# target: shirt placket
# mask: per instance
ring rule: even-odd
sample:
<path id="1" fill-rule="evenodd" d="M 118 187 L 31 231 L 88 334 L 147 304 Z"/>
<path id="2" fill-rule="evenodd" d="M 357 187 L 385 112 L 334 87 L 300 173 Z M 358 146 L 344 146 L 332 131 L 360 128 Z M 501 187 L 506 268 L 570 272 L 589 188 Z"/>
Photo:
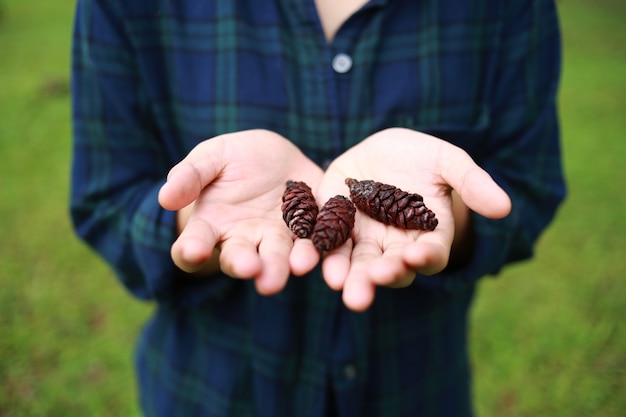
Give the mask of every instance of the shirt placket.
<path id="1" fill-rule="evenodd" d="M 369 335 L 367 330 L 368 314 L 357 314 L 349 311 L 339 299 L 333 319 L 333 325 L 329 327 L 327 362 L 329 389 L 332 393 L 328 398 L 334 403 L 329 405 L 338 416 L 360 415 L 363 404 L 363 390 L 367 372 L 367 352 L 366 341 Z M 358 45 L 362 38 L 356 34 L 367 23 L 352 16 L 340 29 L 331 43 L 325 42 L 321 56 L 323 61 L 320 67 L 323 72 L 327 99 L 326 103 L 328 114 L 331 119 L 333 155 L 331 160 L 342 154 L 353 139 L 346 138 L 355 135 L 358 130 L 348 126 L 346 122 L 352 115 L 362 113 L 366 103 L 355 103 L 351 90 L 354 75 L 365 69 L 358 68 L 360 54 L 365 47 Z M 366 7 L 380 6 L 379 2 L 373 2 Z M 323 31 L 319 25 L 319 35 L 323 39 Z"/>

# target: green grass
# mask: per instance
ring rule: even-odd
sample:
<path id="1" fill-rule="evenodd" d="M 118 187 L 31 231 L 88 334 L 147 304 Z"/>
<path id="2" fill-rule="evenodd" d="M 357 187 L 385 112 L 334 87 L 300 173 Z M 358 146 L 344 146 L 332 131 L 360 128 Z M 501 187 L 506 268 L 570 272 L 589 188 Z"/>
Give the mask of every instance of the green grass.
<path id="1" fill-rule="evenodd" d="M 626 12 L 626 4 L 615 1 L 592 2 L 564 0 L 560 3 L 564 36 L 564 71 L 560 98 L 565 166 L 569 187 L 569 195 L 556 220 L 540 240 L 534 261 L 510 267 L 498 280 L 484 280 L 472 317 L 472 344 L 476 382 L 475 393 L 479 414 L 485 416 L 621 416 L 626 408 L 626 334 L 621 322 L 626 310 L 626 255 L 626 222 L 624 185 L 626 142 L 622 139 L 626 126 L 626 35 L 622 20 Z"/>
<path id="2" fill-rule="evenodd" d="M 472 316 L 472 354 L 476 379 L 475 393 L 477 410 L 482 417 L 563 416 L 620 416 L 626 408 L 626 333 L 621 322 L 626 310 L 626 215 L 626 197 L 623 189 L 626 119 L 626 35 L 622 22 L 626 7 L 621 1 L 560 0 L 566 57 L 561 94 L 563 142 L 570 193 L 556 220 L 542 237 L 534 260 L 508 268 L 500 278 L 484 280 Z M 70 153 L 69 100 L 67 92 L 69 51 L 73 1 L 0 0 L 0 317 L 0 416 L 138 416 L 132 366 L 132 350 L 135 337 L 152 307 L 135 301 L 121 289 L 105 265 L 73 237 L 67 212 Z"/>
<path id="3" fill-rule="evenodd" d="M 67 212 L 70 148 L 68 80 L 69 48 L 73 1 L 40 2 L 15 0 L 1 3 L 0 26 L 0 154 L 0 331 L 0 416 L 130 416 L 137 414 L 131 356 L 135 336 L 150 307 L 133 301 L 115 282 L 107 268 L 73 237 Z"/>

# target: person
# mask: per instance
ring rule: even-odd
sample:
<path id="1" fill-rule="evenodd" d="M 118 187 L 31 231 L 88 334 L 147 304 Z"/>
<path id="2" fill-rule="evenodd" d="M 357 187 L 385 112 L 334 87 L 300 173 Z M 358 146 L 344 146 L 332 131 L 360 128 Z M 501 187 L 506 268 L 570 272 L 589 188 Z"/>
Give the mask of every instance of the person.
<path id="1" fill-rule="evenodd" d="M 182 1 L 177 2 L 78 0 L 72 53 L 73 147 L 71 213 L 77 234 L 109 263 L 125 287 L 137 298 L 155 302 L 155 312 L 140 335 L 135 355 L 141 407 L 145 416 L 472 416 L 470 362 L 467 351 L 468 313 L 480 277 L 497 274 L 506 264 L 532 257 L 534 243 L 550 222 L 566 193 L 561 164 L 556 96 L 560 73 L 560 36 L 555 3 L 547 0 L 476 1 L 434 0 L 267 1 L 251 0 Z M 309 239 L 296 239 L 281 219 L 281 198 L 287 180 L 306 181 L 320 206 L 334 195 L 348 195 L 345 178 L 378 180 L 421 195 L 440 221 L 434 232 L 409 231 L 381 224 L 358 212 L 351 238 L 339 248 L 320 256 Z"/>

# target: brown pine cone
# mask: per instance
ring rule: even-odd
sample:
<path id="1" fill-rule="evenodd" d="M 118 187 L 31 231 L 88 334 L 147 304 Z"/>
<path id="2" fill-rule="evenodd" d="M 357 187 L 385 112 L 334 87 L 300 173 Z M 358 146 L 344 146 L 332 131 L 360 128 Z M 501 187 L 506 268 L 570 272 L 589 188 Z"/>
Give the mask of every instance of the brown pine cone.
<path id="1" fill-rule="evenodd" d="M 311 235 L 316 219 L 319 210 L 311 189 L 305 182 L 288 180 L 286 184 L 286 188 L 282 198 L 283 202 L 281 208 L 283 215 L 283 219 L 291 231 L 299 238 L 307 238 Z"/>
<path id="2" fill-rule="evenodd" d="M 359 210 L 382 223 L 406 229 L 434 230 L 438 223 L 434 213 L 425 206 L 421 195 L 406 192 L 394 186 L 370 180 L 359 181 L 348 177 L 344 182 L 350 187 L 350 198 Z"/>
<path id="3" fill-rule="evenodd" d="M 320 254 L 325 251 L 330 251 L 340 246 L 347 241 L 354 226 L 356 209 L 353 203 L 348 198 L 338 195 L 328 200 L 321 209 L 317 217 L 316 223 L 311 238 L 314 245 Z"/>

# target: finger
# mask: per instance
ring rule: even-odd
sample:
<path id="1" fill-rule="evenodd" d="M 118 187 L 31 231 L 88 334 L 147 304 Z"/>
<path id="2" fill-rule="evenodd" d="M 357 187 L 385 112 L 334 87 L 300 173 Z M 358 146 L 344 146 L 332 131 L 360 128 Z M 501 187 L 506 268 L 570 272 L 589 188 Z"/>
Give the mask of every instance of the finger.
<path id="1" fill-rule="evenodd" d="M 172 246 L 171 251 L 172 258 L 175 264 L 184 271 L 190 273 L 199 271 L 210 258 L 217 243 L 217 231 L 213 229 L 211 225 L 198 218 L 192 218 Z"/>
<path id="2" fill-rule="evenodd" d="M 446 147 L 440 161 L 443 165 L 441 169 L 443 179 L 458 193 L 469 208 L 486 217 L 493 218 L 501 218 L 507 216 L 511 209 L 511 201 L 506 192 L 500 187 L 496 183 L 488 173 L 478 166 L 466 152 L 460 148 L 454 146 Z"/>
<path id="3" fill-rule="evenodd" d="M 199 195 L 203 189 L 215 179 L 224 168 L 223 154 L 224 150 L 224 146 L 223 140 L 218 137 L 203 142 L 197 146 L 178 164 L 171 169 L 168 175 L 167 180 L 161 188 L 159 192 L 158 199 L 162 207 L 169 210 L 178 210 L 194 201 Z"/>
<path id="4" fill-rule="evenodd" d="M 407 287 L 412 284 L 415 279 L 416 275 L 416 272 L 411 270 L 407 270 L 404 274 L 396 279 L 393 283 L 388 286 L 391 288 L 398 289 Z"/>
<path id="5" fill-rule="evenodd" d="M 350 309 L 357 312 L 361 312 L 370 307 L 374 300 L 376 287 L 374 283 L 372 283 L 364 273 L 351 273 L 344 283 L 342 299 L 345 305 Z"/>
<path id="6" fill-rule="evenodd" d="M 246 239 L 233 237 L 226 240 L 221 244 L 220 266 L 224 273 L 234 278 L 249 279 L 258 275 L 262 269 L 262 263 L 258 253 L 256 243 Z"/>
<path id="7" fill-rule="evenodd" d="M 188 205 L 195 200 L 202 190 L 203 186 L 201 176 L 195 167 L 186 162 L 182 162 L 171 170 L 167 180 L 162 186 L 158 195 L 158 200 L 161 206 L 168 210 L 178 210 Z"/>
<path id="8" fill-rule="evenodd" d="M 352 240 L 348 239 L 342 246 L 325 255 L 322 261 L 322 273 L 325 281 L 330 288 L 334 290 L 341 290 L 350 271 L 351 261 L 350 259 L 352 250 Z"/>
<path id="9" fill-rule="evenodd" d="M 372 239 L 360 239 L 355 245 L 352 251 L 350 271 L 348 277 L 353 274 L 358 275 L 368 275 L 369 269 L 374 262 L 382 257 L 383 253 L 382 249 L 379 243 Z"/>
<path id="10" fill-rule="evenodd" d="M 403 258 L 403 250 L 405 243 L 404 241 L 401 245 L 395 245 L 385 249 L 381 257 L 373 261 L 368 269 L 368 275 L 370 279 L 374 284 L 382 286 L 396 286 L 400 281 L 404 280 L 408 270 Z"/>
<path id="11" fill-rule="evenodd" d="M 343 293 L 342 297 L 345 305 L 352 310 L 357 311 L 363 311 L 369 307 L 374 300 L 375 290 L 375 283 L 372 282 L 369 276 L 369 270 L 372 264 L 382 256 L 382 250 L 379 244 L 373 240 L 369 239 L 361 239 L 355 245 L 352 252 L 350 271 L 343 285 Z"/>
<path id="12" fill-rule="evenodd" d="M 425 236 L 417 241 L 406 246 L 403 250 L 403 260 L 409 269 L 413 270 L 423 275 L 432 275 L 442 271 L 447 265 L 449 258 L 449 247 L 446 247 L 441 240 L 431 239 Z"/>
<path id="13" fill-rule="evenodd" d="M 296 239 L 293 244 L 289 258 L 289 264 L 292 273 L 297 276 L 303 276 L 313 270 L 320 260 L 320 256 L 310 239 Z"/>
<path id="14" fill-rule="evenodd" d="M 264 236 L 259 246 L 258 250 L 262 265 L 261 273 L 256 277 L 255 284 L 258 292 L 263 295 L 269 295 L 277 293 L 285 287 L 290 274 L 290 269 L 288 260 L 292 245 L 292 241 L 288 234 L 282 234 L 271 236 Z"/>

